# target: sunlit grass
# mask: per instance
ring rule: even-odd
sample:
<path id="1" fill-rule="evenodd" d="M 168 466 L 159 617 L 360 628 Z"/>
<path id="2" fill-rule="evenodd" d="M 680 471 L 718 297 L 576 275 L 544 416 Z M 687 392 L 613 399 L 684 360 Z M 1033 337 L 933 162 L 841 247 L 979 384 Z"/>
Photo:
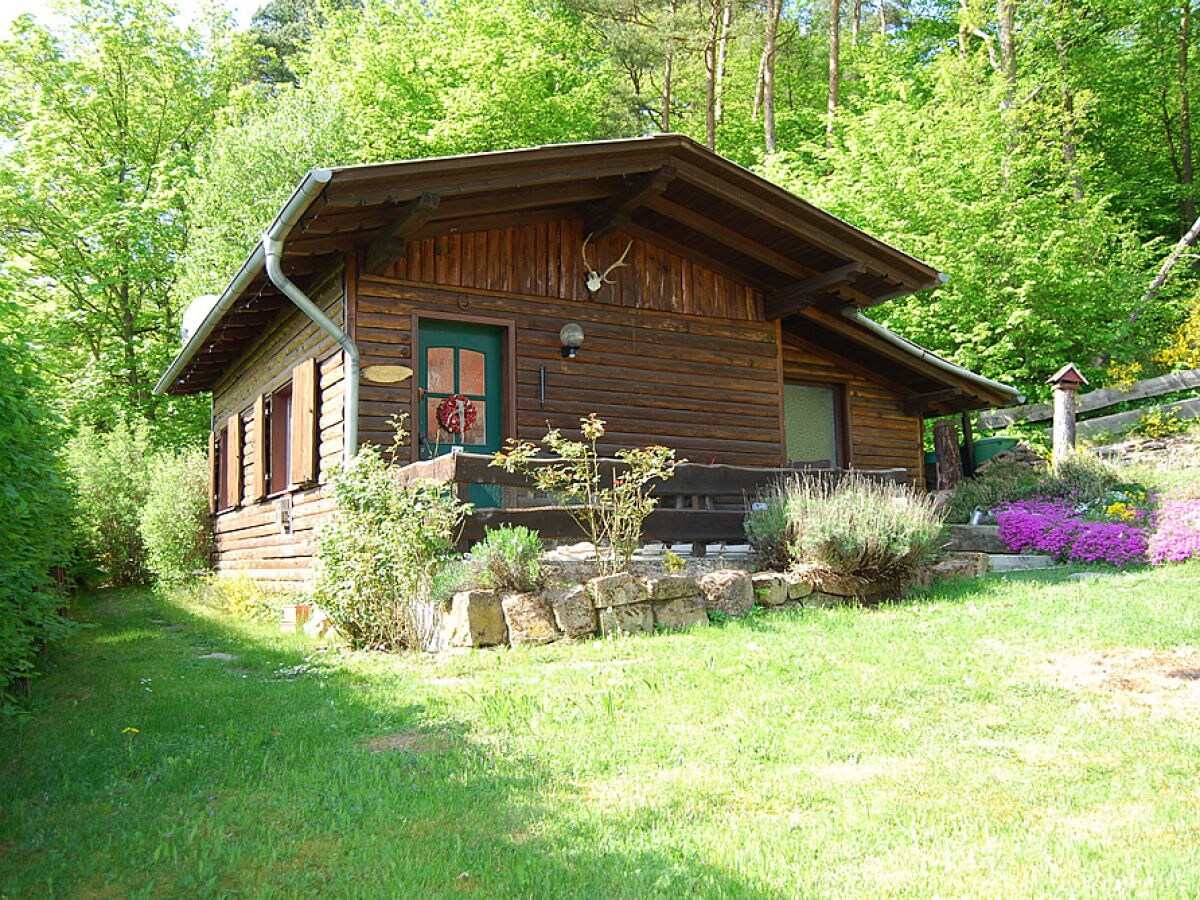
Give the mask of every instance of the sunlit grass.
<path id="1" fill-rule="evenodd" d="M 0 895 L 177 893 L 528 896 L 1194 896 L 1200 889 L 1200 711 L 1126 702 L 1112 692 L 1079 689 L 1054 677 L 1053 660 L 1100 649 L 1200 647 L 1200 565 L 1076 582 L 1063 573 L 947 586 L 924 600 L 881 609 L 792 610 L 689 633 L 427 658 L 318 652 L 305 640 L 136 592 L 84 597 L 76 615 L 98 625 L 52 655 L 26 721 L 0 726 Z M 199 659 L 212 651 L 233 654 L 235 660 Z"/>

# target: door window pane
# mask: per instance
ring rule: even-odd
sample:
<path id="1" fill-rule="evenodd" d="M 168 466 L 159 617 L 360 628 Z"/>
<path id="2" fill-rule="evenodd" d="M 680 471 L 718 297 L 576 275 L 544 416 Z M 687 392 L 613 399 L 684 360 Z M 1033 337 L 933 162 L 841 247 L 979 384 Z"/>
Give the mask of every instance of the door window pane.
<path id="1" fill-rule="evenodd" d="M 838 390 L 835 386 L 817 385 L 784 384 L 784 407 L 786 450 L 789 462 L 831 466 L 842 465 L 839 452 L 839 431 Z"/>
<path id="2" fill-rule="evenodd" d="M 477 351 L 462 349 L 459 352 L 459 379 L 458 392 L 471 396 L 482 396 L 486 394 L 485 383 L 485 355 Z"/>
<path id="3" fill-rule="evenodd" d="M 454 351 L 453 347 L 432 347 L 427 349 L 427 391 L 445 394 L 455 393 Z"/>

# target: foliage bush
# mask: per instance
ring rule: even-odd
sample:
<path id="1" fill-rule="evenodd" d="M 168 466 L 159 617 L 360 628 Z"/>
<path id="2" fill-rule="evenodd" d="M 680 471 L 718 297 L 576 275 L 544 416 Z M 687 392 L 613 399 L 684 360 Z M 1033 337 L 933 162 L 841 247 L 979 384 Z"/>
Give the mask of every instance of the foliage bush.
<path id="1" fill-rule="evenodd" d="M 147 495 L 139 516 L 139 530 L 145 550 L 146 566 L 159 583 L 167 586 L 178 584 L 191 574 L 209 568 L 213 549 L 212 531 L 208 509 L 208 478 L 206 453 L 198 449 L 163 451 L 151 458 L 148 467 Z"/>
<path id="2" fill-rule="evenodd" d="M 1090 503 L 1104 499 L 1107 494 L 1120 486 L 1123 480 L 1119 471 L 1092 453 L 1077 451 L 1062 460 L 1056 461 L 1055 466 L 1040 478 L 1032 495 L 1050 498 L 1070 498 L 1079 503 Z"/>
<path id="3" fill-rule="evenodd" d="M 932 498 L 897 484 L 872 480 L 851 472 L 835 484 L 819 478 L 798 478 L 779 486 L 791 536 L 787 543 L 791 566 L 804 566 L 817 573 L 858 579 L 874 583 L 901 583 L 908 580 L 936 547 L 943 521 L 934 507 Z"/>
<path id="4" fill-rule="evenodd" d="M 140 514 L 147 497 L 149 448 L 145 427 L 121 423 L 105 434 L 83 425 L 67 445 L 66 458 L 74 491 L 78 574 L 87 583 L 121 585 L 141 582 L 146 574 L 146 557 L 140 529 Z"/>
<path id="5" fill-rule="evenodd" d="M 404 486 L 395 478 L 376 447 L 365 447 L 348 466 L 333 470 L 329 483 L 336 509 L 317 536 L 313 600 L 328 612 L 335 627 L 357 648 L 388 649 L 425 647 L 438 621 L 431 604 L 434 576 L 450 556 L 461 521 L 468 507 L 456 500 L 447 485 L 426 481 Z"/>
<path id="6" fill-rule="evenodd" d="M 1178 417 L 1174 411 L 1158 409 L 1149 410 L 1143 414 L 1137 424 L 1131 429 L 1134 434 L 1153 439 L 1159 439 L 1171 437 L 1186 432 L 1188 425 Z"/>
<path id="7" fill-rule="evenodd" d="M 775 489 L 762 492 L 752 501 L 743 524 L 743 530 L 756 555 L 756 563 L 759 568 L 777 571 L 787 570 L 789 563 L 789 544 L 795 537 L 790 526 L 786 504 L 787 492 Z"/>
<path id="8" fill-rule="evenodd" d="M 474 545 L 471 550 L 471 567 L 477 573 L 480 583 L 485 587 L 501 590 L 525 593 L 539 589 L 544 582 L 541 566 L 541 559 L 544 549 L 539 533 L 522 526 L 505 525 L 494 529 L 488 529 L 483 540 Z"/>
<path id="9" fill-rule="evenodd" d="M 625 466 L 612 470 L 603 463 L 597 451 L 598 440 L 605 434 L 605 422 L 594 413 L 580 419 L 583 441 L 567 440 L 557 428 L 550 429 L 541 441 L 554 456 L 550 461 L 538 460 L 539 447 L 529 442 L 512 442 L 495 456 L 491 465 L 528 474 L 538 489 L 552 494 L 568 508 L 597 550 L 597 567 L 601 575 L 627 570 L 633 554 L 640 543 L 643 522 L 656 506 L 658 501 L 650 493 L 653 483 L 672 477 L 676 464 L 675 451 L 661 446 L 617 450 L 613 456 Z"/>
<path id="10" fill-rule="evenodd" d="M 17 345 L 0 338 L 0 516 L 4 536 L 0 544 L 0 712 L 9 710 L 14 681 L 34 674 L 36 653 L 41 645 L 66 633 L 71 625 L 58 614 L 64 599 L 53 578 L 54 569 L 68 565 L 70 554 L 70 496 L 64 470 L 55 450 L 60 437 L 58 424 L 41 400 L 42 387 Z"/>
<path id="11" fill-rule="evenodd" d="M 965 478 L 953 488 L 944 508 L 945 520 L 952 523 L 968 523 L 976 507 L 986 512 L 1003 502 L 1027 497 L 1036 492 L 1040 477 L 1038 472 L 1026 465 L 1010 462 L 991 465 L 982 473 L 973 478 Z"/>

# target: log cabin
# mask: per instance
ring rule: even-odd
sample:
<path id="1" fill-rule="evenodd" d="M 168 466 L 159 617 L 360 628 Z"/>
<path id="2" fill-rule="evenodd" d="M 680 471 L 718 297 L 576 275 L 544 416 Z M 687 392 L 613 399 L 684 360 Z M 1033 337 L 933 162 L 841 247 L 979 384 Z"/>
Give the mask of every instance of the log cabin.
<path id="1" fill-rule="evenodd" d="M 324 486 L 328 471 L 365 443 L 392 445 L 394 416 L 406 416 L 413 437 L 402 452 L 414 466 L 456 481 L 492 482 L 468 488 L 480 522 L 499 521 L 506 503 L 480 460 L 510 438 L 537 440 L 549 426 L 578 430 L 578 418 L 594 411 L 607 421 L 604 451 L 657 442 L 693 463 L 673 499 L 678 508 L 713 512 L 712 495 L 739 493 L 786 468 L 887 471 L 923 486 L 923 417 L 1013 403 L 1017 391 L 961 368 L 871 322 L 864 309 L 945 281 L 938 271 L 679 135 L 655 136 L 310 171 L 194 330 L 156 388 L 170 394 L 211 393 L 210 480 L 219 570 L 243 570 L 258 581 L 304 582 L 310 569 L 313 531 L 332 506 Z M 684 516 L 657 536 L 703 540 L 741 520 L 727 517 L 714 532 Z"/>

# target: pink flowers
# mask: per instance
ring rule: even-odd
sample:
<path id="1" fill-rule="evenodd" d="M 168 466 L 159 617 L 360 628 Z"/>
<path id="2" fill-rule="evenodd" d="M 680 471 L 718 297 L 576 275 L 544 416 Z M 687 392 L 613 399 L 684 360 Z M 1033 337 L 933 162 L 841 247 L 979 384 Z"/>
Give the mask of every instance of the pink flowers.
<path id="1" fill-rule="evenodd" d="M 1143 513 L 1135 524 L 1122 517 L 1122 521 L 1096 521 L 1083 518 L 1090 510 L 1078 507 L 1069 500 L 1036 498 L 1001 504 L 992 511 L 999 526 L 999 537 L 1015 552 L 1048 554 L 1061 562 L 1104 563 L 1121 568 L 1145 561 L 1148 541 L 1146 527 L 1151 517 Z"/>
<path id="2" fill-rule="evenodd" d="M 1155 565 L 1200 557 L 1200 500 L 1167 500 L 1161 506 L 1158 518 L 1158 528 L 1149 540 L 1148 555 L 1150 562 Z"/>

